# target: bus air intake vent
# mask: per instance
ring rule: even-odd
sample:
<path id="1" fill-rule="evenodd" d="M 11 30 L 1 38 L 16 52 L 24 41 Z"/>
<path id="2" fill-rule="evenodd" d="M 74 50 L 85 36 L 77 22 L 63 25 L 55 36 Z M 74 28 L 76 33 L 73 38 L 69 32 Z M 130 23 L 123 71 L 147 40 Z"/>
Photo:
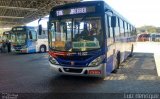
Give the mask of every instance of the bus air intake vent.
<path id="1" fill-rule="evenodd" d="M 65 72 L 76 73 L 81 73 L 82 71 L 82 69 L 78 69 L 68 68 L 63 68 Z"/>
<path id="2" fill-rule="evenodd" d="M 59 54 L 58 58 L 60 58 L 62 60 L 75 61 L 73 60 L 83 61 L 90 58 L 92 56 L 77 56 L 79 57 L 75 56 L 60 56 Z"/>

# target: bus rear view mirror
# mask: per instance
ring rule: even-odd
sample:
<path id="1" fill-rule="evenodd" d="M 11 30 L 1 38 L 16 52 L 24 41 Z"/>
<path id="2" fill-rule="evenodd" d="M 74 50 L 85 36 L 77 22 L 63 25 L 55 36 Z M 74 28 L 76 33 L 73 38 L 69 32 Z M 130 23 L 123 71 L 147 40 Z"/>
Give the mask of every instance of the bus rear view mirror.
<path id="1" fill-rule="evenodd" d="M 42 33 L 42 25 L 38 25 L 38 32 L 40 36 Z"/>
<path id="2" fill-rule="evenodd" d="M 111 19 L 111 27 L 116 27 L 116 23 L 117 19 L 116 21 L 116 16 L 112 16 Z"/>

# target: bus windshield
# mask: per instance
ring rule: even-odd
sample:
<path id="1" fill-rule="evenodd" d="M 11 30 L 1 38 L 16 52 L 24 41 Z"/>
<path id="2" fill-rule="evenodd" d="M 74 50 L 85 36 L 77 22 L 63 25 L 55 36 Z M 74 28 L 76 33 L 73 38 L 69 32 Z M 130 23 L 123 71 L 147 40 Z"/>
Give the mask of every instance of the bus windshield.
<path id="1" fill-rule="evenodd" d="M 26 33 L 22 32 L 13 32 L 11 35 L 11 40 L 14 44 L 23 45 L 24 45 L 26 41 L 26 36 L 27 38 Z"/>
<path id="2" fill-rule="evenodd" d="M 90 50 L 99 49 L 101 46 L 103 41 L 103 36 L 101 24 L 101 18 L 99 17 L 84 17 L 82 18 L 77 18 L 65 19 L 53 20 L 51 21 L 51 25 L 49 29 L 49 37 L 50 47 L 54 49 L 54 50 L 65 51 L 86 51 Z"/>

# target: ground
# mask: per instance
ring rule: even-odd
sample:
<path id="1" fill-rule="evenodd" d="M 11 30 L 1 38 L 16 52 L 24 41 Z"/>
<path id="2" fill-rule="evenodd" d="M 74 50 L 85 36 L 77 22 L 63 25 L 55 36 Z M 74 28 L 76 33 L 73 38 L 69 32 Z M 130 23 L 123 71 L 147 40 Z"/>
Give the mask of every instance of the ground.
<path id="1" fill-rule="evenodd" d="M 158 77 L 155 61 L 154 57 L 154 53 L 149 53 L 135 52 L 134 55 L 121 64 L 120 68 L 116 74 L 112 74 L 104 79 L 97 78 L 91 77 L 66 76 L 62 75 L 58 75 L 52 72 L 49 67 L 48 60 L 48 54 L 46 53 L 20 54 L 11 54 L 13 53 L 8 54 L 4 53 L 4 54 L 0 53 L 0 93 L 25 93 L 21 95 L 23 96 L 27 93 L 34 93 L 36 94 L 41 93 L 40 97 L 45 95 L 43 94 L 55 93 L 53 94 L 66 93 L 71 93 L 69 94 L 77 93 L 77 95 L 84 93 L 95 95 L 99 93 L 100 96 L 103 96 L 102 93 L 160 93 L 160 90 L 158 86 L 160 86 L 160 77 Z M 122 96 L 118 98 L 124 98 L 124 95 L 120 95 Z M 26 99 L 30 99 L 32 98 L 28 98 Z"/>

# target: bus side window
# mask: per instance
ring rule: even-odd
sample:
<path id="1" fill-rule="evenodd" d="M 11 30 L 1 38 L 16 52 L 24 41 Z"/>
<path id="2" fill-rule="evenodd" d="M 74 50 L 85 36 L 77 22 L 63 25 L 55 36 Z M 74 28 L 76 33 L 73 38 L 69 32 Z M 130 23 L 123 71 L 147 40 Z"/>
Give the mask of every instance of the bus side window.
<path id="1" fill-rule="evenodd" d="M 131 24 L 130 26 L 131 36 L 133 36 L 133 30 Z"/>
<path id="2" fill-rule="evenodd" d="M 128 31 L 127 26 L 127 22 L 124 21 L 124 27 L 125 33 L 125 37 L 128 37 Z"/>
<path id="3" fill-rule="evenodd" d="M 127 24 L 128 35 L 130 38 L 131 34 L 129 27 L 129 24 Z"/>
<path id="4" fill-rule="evenodd" d="M 120 36 L 123 37 L 124 37 L 124 30 L 123 21 L 124 20 L 120 19 L 119 20 L 120 24 L 119 22 L 120 26 Z"/>
<path id="5" fill-rule="evenodd" d="M 106 33 L 107 39 L 107 46 L 108 46 L 114 43 L 113 32 L 113 30 L 111 26 L 111 16 L 107 15 L 106 17 L 107 21 L 106 25 L 107 24 L 106 26 L 108 26 L 105 28 L 109 30 L 106 30 L 107 35 Z"/>
<path id="6" fill-rule="evenodd" d="M 107 31 L 108 34 L 108 38 L 113 38 L 113 31 L 111 25 L 111 16 L 106 17 L 108 18 L 108 23 L 107 21 L 108 25 L 108 33 Z"/>
<path id="7" fill-rule="evenodd" d="M 115 33 L 115 37 L 119 37 L 120 36 L 119 27 L 119 19 L 120 18 L 116 17 L 116 26 L 114 28 Z"/>

